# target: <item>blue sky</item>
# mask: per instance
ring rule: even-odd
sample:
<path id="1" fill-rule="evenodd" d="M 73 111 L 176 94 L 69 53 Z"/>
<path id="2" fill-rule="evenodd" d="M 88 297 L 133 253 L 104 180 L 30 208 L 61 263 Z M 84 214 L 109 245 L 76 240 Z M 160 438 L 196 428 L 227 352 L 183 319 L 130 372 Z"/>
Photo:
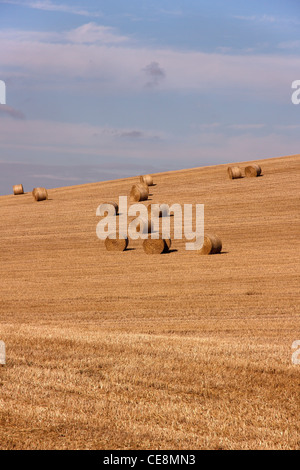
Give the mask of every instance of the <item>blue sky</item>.
<path id="1" fill-rule="evenodd" d="M 7 105 L 0 105 L 0 194 L 11 193 L 12 185 L 21 182 L 28 191 L 37 185 L 49 188 L 106 180 L 148 173 L 300 153 L 300 106 L 291 104 L 292 82 L 300 78 L 300 4 L 298 0 L 221 0 L 204 1 L 198 0 L 170 1 L 116 0 L 104 1 L 0 0 L 0 79 L 6 82 Z"/>

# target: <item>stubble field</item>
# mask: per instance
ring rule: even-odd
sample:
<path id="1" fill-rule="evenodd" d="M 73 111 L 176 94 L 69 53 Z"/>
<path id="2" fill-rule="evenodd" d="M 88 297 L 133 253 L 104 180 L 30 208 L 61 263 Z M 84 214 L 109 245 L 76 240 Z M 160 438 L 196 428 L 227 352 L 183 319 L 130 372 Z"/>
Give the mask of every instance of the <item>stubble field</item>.
<path id="1" fill-rule="evenodd" d="M 151 256 L 143 252 L 141 241 L 130 242 L 128 252 L 109 253 L 96 235 L 96 209 L 101 202 L 117 201 L 120 195 L 127 195 L 136 178 L 49 190 L 49 201 L 35 202 L 28 187 L 25 195 L 0 197 L 0 339 L 6 342 L 7 364 L 0 367 L 0 449 L 300 449 L 300 365 L 292 365 L 292 342 L 300 338 L 299 294 L 299 208 L 300 159 L 296 156 L 260 160 L 263 177 L 229 180 L 225 165 L 153 175 L 156 186 L 150 188 L 151 202 L 205 204 L 205 232 L 218 234 L 223 242 L 222 254 L 205 256 L 185 250 L 185 240 L 173 240 L 171 253 Z"/>

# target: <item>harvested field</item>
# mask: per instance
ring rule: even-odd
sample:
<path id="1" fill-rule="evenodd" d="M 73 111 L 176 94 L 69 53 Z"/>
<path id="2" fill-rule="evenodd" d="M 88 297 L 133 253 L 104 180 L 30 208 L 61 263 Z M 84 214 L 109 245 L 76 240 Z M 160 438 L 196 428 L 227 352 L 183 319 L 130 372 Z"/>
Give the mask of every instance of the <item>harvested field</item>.
<path id="1" fill-rule="evenodd" d="M 0 197 L 0 339 L 6 343 L 6 366 L 0 366 L 0 449 L 300 449 L 299 405 L 300 401 L 300 366 L 291 363 L 293 341 L 300 339 L 299 294 L 299 208 L 300 159 L 297 155 L 257 161 L 262 166 L 263 177 L 229 180 L 226 165 L 155 174 L 149 203 L 205 203 L 205 232 L 218 234 L 222 242 L 222 253 L 210 256 L 200 256 L 195 252 L 185 250 L 185 240 L 172 240 L 171 252 L 149 257 L 143 250 L 141 240 L 130 241 L 130 249 L 123 252 L 109 252 L 95 234 L 98 218 L 95 211 L 100 204 L 127 194 L 137 177 L 114 181 L 48 190 L 47 203 L 36 204 L 30 192 L 19 198 L 12 195 Z M 252 162 L 241 162 L 239 166 L 244 167 Z"/>

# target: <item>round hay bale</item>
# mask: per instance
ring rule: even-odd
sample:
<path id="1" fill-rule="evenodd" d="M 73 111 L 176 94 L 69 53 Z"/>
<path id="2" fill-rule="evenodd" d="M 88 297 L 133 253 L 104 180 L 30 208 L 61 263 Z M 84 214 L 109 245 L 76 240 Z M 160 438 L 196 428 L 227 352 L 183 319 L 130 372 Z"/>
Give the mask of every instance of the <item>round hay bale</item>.
<path id="1" fill-rule="evenodd" d="M 227 168 L 228 174 L 230 179 L 233 179 L 242 178 L 242 172 L 240 168 L 238 167 L 229 167 Z"/>
<path id="2" fill-rule="evenodd" d="M 48 198 L 48 193 L 46 189 L 38 187 L 39 188 L 34 188 L 32 192 L 33 196 L 36 201 L 40 201 L 47 200 Z"/>
<path id="3" fill-rule="evenodd" d="M 144 176 L 140 176 L 140 181 L 143 183 L 147 184 L 149 186 L 153 186 L 154 182 L 153 184 L 153 177 L 150 175 L 142 175 Z"/>
<path id="4" fill-rule="evenodd" d="M 138 218 L 139 222 L 136 226 L 136 231 L 140 233 L 151 233 L 152 229 L 152 225 L 151 220 L 150 218 L 146 219 L 142 218 Z"/>
<path id="5" fill-rule="evenodd" d="M 141 187 L 146 190 L 146 191 L 149 197 L 149 188 L 147 184 L 145 183 L 140 182 L 135 184 L 139 187 Z"/>
<path id="6" fill-rule="evenodd" d="M 171 240 L 167 239 L 154 239 L 148 238 L 150 239 L 145 239 L 143 242 L 143 248 L 146 254 L 160 254 L 168 252 L 171 245 Z"/>
<path id="7" fill-rule="evenodd" d="M 137 185 L 133 185 L 130 192 L 130 200 L 136 202 L 144 201 L 148 199 L 148 195 L 149 193 L 146 188 L 143 185 L 139 184 L 135 184 Z"/>
<path id="8" fill-rule="evenodd" d="M 108 203 L 103 203 L 101 204 L 101 208 L 104 214 L 109 212 L 111 206 L 113 206 L 115 209 L 115 214 L 113 215 L 117 215 L 118 213 L 119 207 L 118 209 L 118 204 L 114 202 L 106 202 Z"/>
<path id="9" fill-rule="evenodd" d="M 105 240 L 105 246 L 107 251 L 119 251 L 117 252 L 125 251 L 128 246 L 128 238 L 120 238 L 119 234 L 115 239 L 115 234 L 110 234 Z"/>
<path id="10" fill-rule="evenodd" d="M 204 237 L 204 242 L 202 248 L 197 252 L 201 255 L 205 255 L 214 254 L 220 253 L 222 249 L 222 243 L 219 237 L 215 235 L 207 235 L 205 236 Z"/>
<path id="11" fill-rule="evenodd" d="M 245 176 L 248 177 L 256 177 L 261 175 L 261 168 L 260 166 L 256 164 L 254 164 L 247 166 L 245 169 Z"/>
<path id="12" fill-rule="evenodd" d="M 24 194 L 24 192 L 23 185 L 21 184 L 17 185 L 14 185 L 13 188 L 13 194 L 16 195 Z"/>

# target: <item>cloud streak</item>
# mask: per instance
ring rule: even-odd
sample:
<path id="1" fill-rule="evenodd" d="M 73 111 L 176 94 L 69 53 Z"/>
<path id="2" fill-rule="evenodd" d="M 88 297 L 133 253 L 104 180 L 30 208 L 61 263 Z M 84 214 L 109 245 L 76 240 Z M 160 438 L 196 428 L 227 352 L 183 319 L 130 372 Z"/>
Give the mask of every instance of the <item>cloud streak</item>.
<path id="1" fill-rule="evenodd" d="M 116 158 L 111 162 L 101 161 L 95 164 L 82 164 L 69 166 L 64 165 L 41 163 L 26 163 L 18 161 L 14 161 L 10 162 L 0 161 L 0 195 L 11 194 L 13 185 L 18 181 L 23 184 L 25 192 L 30 192 L 34 187 L 41 186 L 48 188 L 54 188 L 64 186 L 77 185 L 82 184 L 128 177 L 149 172 L 156 172 L 159 170 L 154 166 L 142 161 L 133 163 Z"/>
<path id="2" fill-rule="evenodd" d="M 42 158 L 46 162 L 48 157 L 52 163 L 64 161 L 70 162 L 73 166 L 81 162 L 83 157 L 87 164 L 107 162 L 107 166 L 111 168 L 112 162 L 117 158 L 125 164 L 129 161 L 144 162 L 150 161 L 159 166 L 162 160 L 172 167 L 175 163 L 178 168 L 198 162 L 209 164 L 210 160 L 222 163 L 230 162 L 233 155 L 243 155 L 243 159 L 263 158 L 267 149 L 269 157 L 296 153 L 299 147 L 298 126 L 289 127 L 290 135 L 285 135 L 286 128 L 278 126 L 266 129 L 263 135 L 257 135 L 257 130 L 263 128 L 261 124 L 220 125 L 215 123 L 199 126 L 200 129 L 195 128 L 190 135 L 160 134 L 139 129 L 108 128 L 85 124 L 68 123 L 37 120 L 16 120 L 2 119 L 0 129 L 0 155 L 20 155 L 25 163 L 28 159 L 37 159 Z M 235 132 L 228 133 L 228 128 Z M 49 174 L 44 171 L 38 174 Z"/>
<path id="3" fill-rule="evenodd" d="M 4 105 L 0 104 L 0 119 L 2 115 L 3 116 L 9 116 L 13 118 L 14 119 L 23 120 L 25 119 L 25 115 L 21 111 L 14 109 L 14 108 L 7 105 Z"/>
<path id="4" fill-rule="evenodd" d="M 98 25 L 94 22 L 90 22 L 79 27 L 66 33 L 62 34 L 62 38 L 72 43 L 77 44 L 117 44 L 126 42 L 130 39 L 128 37 L 117 34 L 114 28 L 105 26 Z"/>
<path id="5" fill-rule="evenodd" d="M 297 40 L 293 41 L 288 41 L 277 44 L 279 49 L 287 50 L 291 49 L 292 51 L 293 49 L 298 51 L 300 46 L 300 40 Z"/>
<path id="6" fill-rule="evenodd" d="M 272 24 L 296 25 L 300 25 L 300 21 L 294 18 L 287 18 L 264 14 L 265 15 L 252 15 L 248 16 L 238 15 L 234 15 L 233 18 L 244 21 L 261 23 Z"/>
<path id="7" fill-rule="evenodd" d="M 0 154 L 5 155 L 9 149 L 25 155 L 33 154 L 36 155 L 51 155 L 51 159 L 60 161 L 61 155 L 80 161 L 82 156 L 93 161 L 99 157 L 113 157 L 117 155 L 121 155 L 131 158 L 140 157 L 141 149 L 143 146 L 147 148 L 146 152 L 149 158 L 159 142 L 165 141 L 168 137 L 163 133 L 147 131 L 139 129 L 104 127 L 81 123 L 70 123 L 42 120 L 21 120 L 12 122 L 8 118 L 1 120 L 0 133 Z"/>
<path id="8" fill-rule="evenodd" d="M 16 44 L 21 44 L 25 43 L 34 45 L 43 44 L 63 45 L 64 44 L 92 44 L 96 45 L 103 44 L 120 44 L 129 41 L 128 37 L 123 35 L 119 35 L 114 28 L 107 26 L 99 25 L 94 22 L 90 22 L 71 30 L 59 32 L 49 31 L 32 31 L 28 30 L 4 29 L 0 30 L 0 37 L 1 43 L 5 41 Z"/>
<path id="9" fill-rule="evenodd" d="M 141 92 L 145 87 L 145 76 L 147 80 L 146 88 L 158 88 L 164 91 L 218 92 L 219 87 L 253 95 L 262 100 L 280 99 L 280 92 L 286 100 L 286 89 L 292 77 L 296 77 L 300 68 L 300 58 L 281 55 L 236 55 L 165 49 L 143 48 L 134 44 L 126 37 L 118 34 L 111 28 L 89 23 L 75 29 L 62 33 L 47 33 L 16 31 L 9 30 L 0 32 L 1 50 L 1 64 L 7 75 L 13 78 L 21 75 L 37 89 L 45 89 L 73 91 L 82 91 L 82 85 L 85 84 L 85 93 L 105 94 L 109 92 Z"/>
<path id="10" fill-rule="evenodd" d="M 31 1 L 27 2 L 15 0 L 2 0 L 0 3 L 8 4 L 30 8 L 44 11 L 66 13 L 87 17 L 100 17 L 103 15 L 99 12 L 91 12 L 87 10 L 81 9 L 73 5 L 61 4 L 56 4 L 49 0 Z"/>

